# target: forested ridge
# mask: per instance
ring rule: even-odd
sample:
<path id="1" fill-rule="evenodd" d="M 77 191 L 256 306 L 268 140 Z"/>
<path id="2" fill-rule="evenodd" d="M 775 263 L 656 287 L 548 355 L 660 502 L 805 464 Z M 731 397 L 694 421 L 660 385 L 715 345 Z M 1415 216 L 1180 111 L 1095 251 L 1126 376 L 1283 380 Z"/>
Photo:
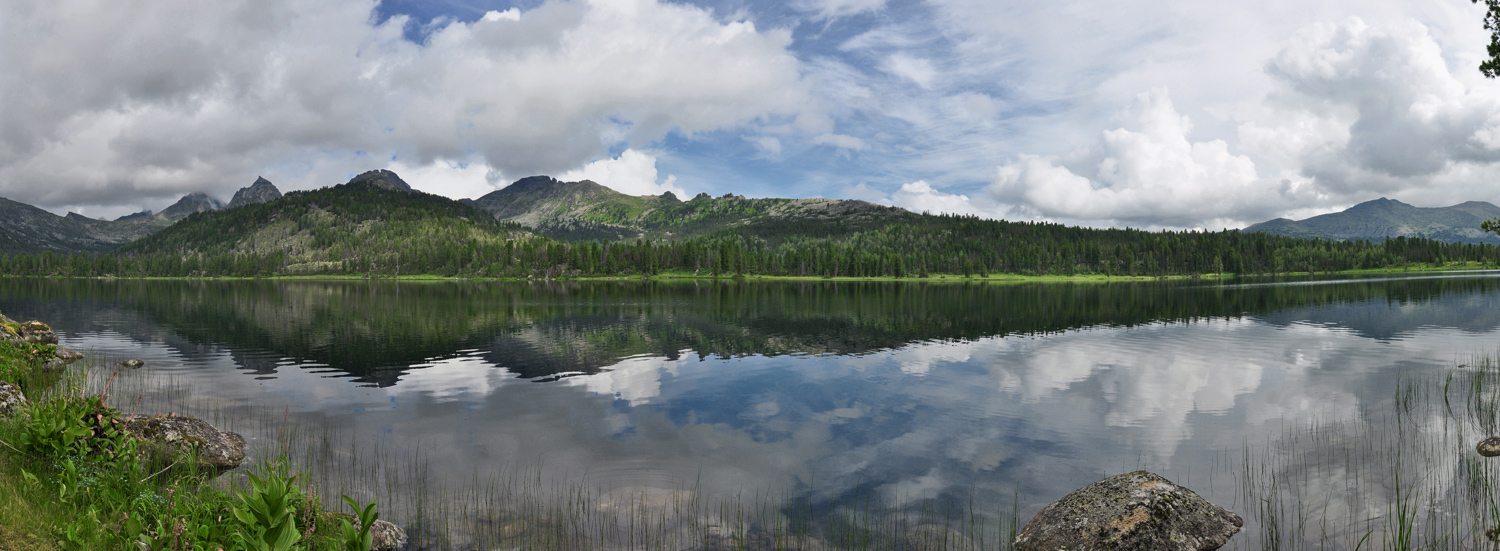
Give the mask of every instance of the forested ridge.
<path id="1" fill-rule="evenodd" d="M 1377 242 L 1304 239 L 1234 231 L 1151 232 L 1131 229 L 1092 229 L 1044 223 L 985 220 L 970 216 L 884 213 L 877 216 L 756 218 L 684 239 L 567 240 L 541 236 L 517 224 L 500 222 L 481 209 L 436 195 L 352 183 L 313 191 L 293 192 L 278 200 L 236 209 L 197 213 L 162 231 L 108 253 L 16 255 L 0 257 L 0 272 L 13 275 L 99 276 L 198 276 L 353 275 L 390 276 L 422 274 L 455 277 L 574 277 L 648 275 L 670 272 L 704 275 L 755 275 L 835 277 L 920 277 L 932 274 L 1119 275 L 1156 276 L 1219 273 L 1272 273 L 1394 268 L 1468 262 L 1497 265 L 1500 248 L 1485 244 L 1448 243 L 1424 238 L 1399 238 Z M 749 208 L 744 199 L 701 199 L 680 204 L 676 209 Z M 723 201 L 723 205 L 689 205 L 702 201 Z"/>

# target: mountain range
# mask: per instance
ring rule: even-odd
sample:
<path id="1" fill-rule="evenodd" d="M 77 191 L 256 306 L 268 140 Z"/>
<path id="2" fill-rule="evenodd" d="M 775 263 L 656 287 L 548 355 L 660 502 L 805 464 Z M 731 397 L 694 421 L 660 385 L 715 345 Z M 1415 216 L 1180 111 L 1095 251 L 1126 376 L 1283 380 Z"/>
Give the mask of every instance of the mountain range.
<path id="1" fill-rule="evenodd" d="M 252 185 L 238 191 L 228 206 L 202 193 L 190 193 L 160 212 L 144 211 L 109 220 L 94 219 L 75 213 L 59 216 L 33 206 L 0 197 L 0 254 L 34 254 L 48 251 L 59 253 L 107 251 L 150 235 L 193 214 L 266 202 L 280 198 L 281 194 L 271 182 L 259 177 Z"/>
<path id="2" fill-rule="evenodd" d="M 549 237 L 572 240 L 587 239 L 684 239 L 726 231 L 769 238 L 793 226 L 824 235 L 849 233 L 912 216 L 909 211 L 858 200 L 758 198 L 748 199 L 740 195 L 726 194 L 716 198 L 700 194 L 685 202 L 669 192 L 656 196 L 629 196 L 591 181 L 564 182 L 545 176 L 536 176 L 520 180 L 506 187 L 465 203 L 491 213 L 500 220 L 519 224 Z"/>
<path id="3" fill-rule="evenodd" d="M 1281 218 L 1249 226 L 1243 232 L 1261 232 L 1288 237 L 1351 240 L 1381 241 L 1389 237 L 1421 237 L 1447 242 L 1500 244 L 1500 236 L 1480 229 L 1480 223 L 1500 218 L 1500 208 L 1488 202 L 1472 201 L 1447 207 L 1430 208 L 1418 207 L 1386 198 L 1382 198 L 1361 203 L 1341 212 L 1321 215 L 1298 221 Z"/>
<path id="4" fill-rule="evenodd" d="M 748 198 L 700 194 L 684 201 L 672 194 L 630 197 L 590 181 L 564 182 L 545 176 L 527 178 L 476 199 L 458 200 L 418 191 L 389 170 L 362 172 L 344 184 L 272 197 L 269 182 L 238 192 L 240 206 L 222 206 L 207 196 L 191 195 L 159 214 L 142 213 L 111 221 L 54 215 L 10 201 L 11 226 L 25 226 L 31 234 L 4 235 L 13 242 L 33 238 L 58 250 L 107 250 L 127 228 L 148 235 L 112 249 L 115 254 L 80 257 L 0 255 L 0 273 L 40 275 L 201 277 L 205 276 L 332 275 L 542 278 L 645 276 L 661 274 L 924 278 L 934 275 L 984 278 L 986 274 L 1133 275 L 1255 274 L 1385 268 L 1416 265 L 1497 265 L 1500 249 L 1418 238 L 1395 250 L 1379 242 L 1353 242 L 1343 246 L 1256 231 L 1171 232 L 1073 227 L 1041 222 L 1013 222 L 965 216 L 921 214 L 858 200 Z M 1460 236 L 1465 222 L 1417 225 L 1414 216 L 1444 209 L 1420 209 L 1392 202 L 1377 202 L 1350 211 L 1407 214 L 1405 223 L 1433 235 L 1436 227 Z M 1488 214 L 1465 206 L 1471 219 Z"/>
<path id="5" fill-rule="evenodd" d="M 476 215 L 559 240 L 678 240 L 729 234 L 777 242 L 792 237 L 836 238 L 916 219 L 920 214 L 859 200 L 752 198 L 729 194 L 714 198 L 702 193 L 685 201 L 669 192 L 654 196 L 630 196 L 588 180 L 565 182 L 546 176 L 529 177 L 475 199 L 454 200 L 417 191 L 390 170 L 374 170 L 356 176 L 344 185 L 332 188 L 379 190 L 432 203 L 453 203 L 442 208 L 465 225 Z M 261 178 L 236 192 L 227 205 L 203 193 L 192 193 L 159 212 L 144 211 L 110 220 L 93 219 L 75 213 L 59 216 L 33 206 L 0 198 L 0 254 L 28 254 L 50 251 L 59 253 L 109 251 L 154 234 L 197 213 L 211 213 L 279 202 L 284 196 L 270 181 Z M 1256 224 L 1242 230 L 1289 237 L 1379 241 L 1391 236 L 1423 237 L 1448 242 L 1500 244 L 1500 238 L 1478 228 L 1482 221 L 1500 218 L 1500 207 L 1477 201 L 1443 208 L 1423 208 L 1384 198 L 1362 203 L 1347 210 L 1296 221 L 1283 218 Z M 370 224 L 352 211 L 334 215 L 344 224 Z M 312 219 L 297 219 L 302 230 L 319 226 Z M 269 220 L 291 220 L 275 209 Z M 258 247 L 264 248 L 266 239 L 257 239 Z M 296 216 L 314 216 L 301 210 Z M 288 195 L 317 193 L 322 189 Z"/>
<path id="6" fill-rule="evenodd" d="M 526 178 L 476 199 L 463 199 L 456 202 L 489 213 L 495 220 L 518 224 L 545 236 L 566 240 L 681 239 L 728 231 L 768 237 L 787 232 L 791 228 L 823 235 L 840 235 L 882 225 L 914 214 L 905 210 L 857 200 L 749 198 L 730 194 L 715 198 L 702 194 L 684 202 L 670 192 L 657 196 L 629 196 L 588 180 L 565 183 L 545 175 Z M 143 211 L 111 220 L 99 220 L 72 213 L 60 217 L 33 206 L 0 198 L 0 254 L 31 254 L 47 251 L 60 253 L 108 251 L 153 234 L 193 214 L 218 211 L 272 202 L 283 197 L 271 182 L 259 177 L 253 184 L 237 191 L 227 206 L 203 193 L 192 193 L 159 212 Z M 390 170 L 374 170 L 356 176 L 344 185 L 368 186 L 389 191 L 419 193 Z"/>

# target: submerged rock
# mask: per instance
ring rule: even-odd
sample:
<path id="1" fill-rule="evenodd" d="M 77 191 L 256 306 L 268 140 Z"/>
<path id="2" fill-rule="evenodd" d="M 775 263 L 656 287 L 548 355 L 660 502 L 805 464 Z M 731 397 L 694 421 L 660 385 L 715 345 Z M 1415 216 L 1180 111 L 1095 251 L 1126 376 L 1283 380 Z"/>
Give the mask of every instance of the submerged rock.
<path id="1" fill-rule="evenodd" d="M 1017 551 L 1045 551 L 1124 550 L 1145 549 L 1169 551 L 1207 551 L 1221 548 L 1243 525 L 1243 520 L 1236 514 L 1206 501 L 1194 492 L 1149 471 L 1137 471 L 1110 477 L 1077 490 L 1043 508 L 1022 530 L 1016 541 Z"/>
<path id="2" fill-rule="evenodd" d="M 928 523 L 915 526 L 904 536 L 905 551 L 978 551 L 977 547 L 969 536 L 948 526 Z"/>
<path id="3" fill-rule="evenodd" d="M 1477 452 L 1482 456 L 1491 457 L 1500 456 L 1500 437 L 1489 437 L 1479 442 L 1476 447 Z"/>
<path id="4" fill-rule="evenodd" d="M 8 382 L 0 381 L 0 417 L 5 417 L 19 413 L 28 403 L 24 395 L 20 389 L 14 385 Z"/>
<path id="5" fill-rule="evenodd" d="M 123 418 L 126 432 L 144 442 L 153 458 L 164 462 L 178 460 L 196 449 L 199 464 L 220 472 L 235 468 L 243 462 L 245 441 L 238 433 L 220 431 L 205 421 L 191 417 L 128 415 Z"/>
<path id="6" fill-rule="evenodd" d="M 65 367 L 69 364 L 83 358 L 84 354 L 59 346 L 58 345 L 52 358 L 43 363 L 41 367 L 48 369 L 60 369 Z"/>
<path id="7" fill-rule="evenodd" d="M 754 527 L 739 535 L 721 524 L 709 525 L 701 546 L 688 547 L 694 551 L 820 551 L 834 548 L 817 538 L 805 535 L 774 534 L 764 528 Z"/>

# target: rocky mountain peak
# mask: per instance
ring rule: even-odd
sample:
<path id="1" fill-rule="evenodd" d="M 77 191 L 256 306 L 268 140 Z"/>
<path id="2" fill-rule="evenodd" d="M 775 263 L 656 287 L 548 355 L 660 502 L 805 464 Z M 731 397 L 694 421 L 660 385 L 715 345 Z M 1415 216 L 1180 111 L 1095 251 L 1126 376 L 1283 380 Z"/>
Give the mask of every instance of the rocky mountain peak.
<path id="1" fill-rule="evenodd" d="M 258 177 L 256 181 L 250 186 L 237 191 L 226 208 L 234 208 L 247 205 L 265 203 L 279 198 L 283 195 L 272 183 L 262 177 Z"/>
<path id="2" fill-rule="evenodd" d="M 397 191 L 415 191 L 395 173 L 389 170 L 381 169 L 365 172 L 355 177 L 348 182 L 347 185 L 354 185 L 359 184 Z"/>
<path id="3" fill-rule="evenodd" d="M 162 210 L 159 215 L 171 220 L 180 219 L 197 212 L 204 212 L 216 210 L 223 208 L 223 204 L 202 192 L 195 192 L 185 196 L 176 203 Z"/>

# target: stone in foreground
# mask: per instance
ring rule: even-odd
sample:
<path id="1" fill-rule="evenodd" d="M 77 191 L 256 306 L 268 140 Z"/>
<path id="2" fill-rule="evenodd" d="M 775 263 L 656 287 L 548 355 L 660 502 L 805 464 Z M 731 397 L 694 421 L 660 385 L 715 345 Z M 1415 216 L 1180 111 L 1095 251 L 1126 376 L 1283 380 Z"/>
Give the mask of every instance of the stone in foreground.
<path id="1" fill-rule="evenodd" d="M 1500 437 L 1492 436 L 1481 441 L 1476 445 L 1476 450 L 1481 456 L 1490 457 L 1500 456 Z"/>
<path id="2" fill-rule="evenodd" d="M 1221 548 L 1243 525 L 1243 520 L 1236 514 L 1206 501 L 1194 492 L 1149 471 L 1136 471 L 1110 477 L 1082 488 L 1043 508 L 1022 530 L 1016 541 L 1016 550 L 1023 551 L 1160 550 L 1165 551 L 1207 551 Z"/>
<path id="3" fill-rule="evenodd" d="M 392 523 L 382 520 L 375 520 L 371 526 L 372 542 L 371 551 L 395 551 L 406 547 L 408 540 L 406 533 L 399 527 Z M 355 521 L 354 526 L 358 527 L 359 523 Z"/>
<path id="4" fill-rule="evenodd" d="M 20 335 L 26 343 L 37 344 L 57 344 L 58 340 L 55 332 L 47 325 L 39 321 L 31 321 L 20 324 Z"/>
<path id="5" fill-rule="evenodd" d="M 27 400 L 21 390 L 13 384 L 4 381 L 0 381 L 0 417 L 5 417 L 19 413 L 27 404 Z"/>
<path id="6" fill-rule="evenodd" d="M 123 418 L 125 429 L 129 434 L 153 447 L 152 453 L 173 457 L 163 459 L 169 462 L 196 449 L 199 464 L 219 472 L 235 468 L 243 462 L 245 441 L 238 433 L 220 431 L 205 421 L 190 417 L 130 415 Z"/>

